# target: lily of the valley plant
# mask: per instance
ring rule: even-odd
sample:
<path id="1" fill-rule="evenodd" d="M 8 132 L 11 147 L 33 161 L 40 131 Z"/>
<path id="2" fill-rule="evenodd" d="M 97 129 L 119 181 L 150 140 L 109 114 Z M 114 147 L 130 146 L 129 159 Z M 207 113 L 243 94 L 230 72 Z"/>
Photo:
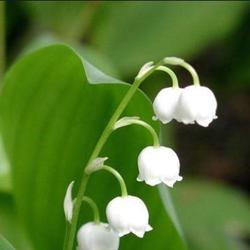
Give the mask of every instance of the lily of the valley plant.
<path id="1" fill-rule="evenodd" d="M 138 117 L 120 117 L 126 107 L 136 91 L 144 80 L 155 71 L 158 70 L 166 72 L 172 78 L 172 87 L 162 89 L 157 95 L 153 103 L 153 107 L 155 114 L 154 119 L 159 120 L 165 124 L 174 119 L 185 124 L 191 124 L 196 123 L 206 128 L 216 117 L 217 101 L 212 91 L 208 88 L 200 85 L 199 77 L 193 67 L 181 59 L 173 57 L 167 57 L 157 63 L 149 62 L 142 67 L 135 79 L 135 80 L 114 113 L 103 132 L 84 170 L 77 196 L 73 201 L 72 196 L 72 190 L 74 182 L 71 182 L 66 192 L 64 203 L 64 210 L 67 223 L 67 227 L 64 245 L 64 250 L 72 250 L 77 238 L 77 246 L 79 250 L 115 250 L 119 249 L 119 238 L 127 234 L 132 233 L 141 238 L 144 236 L 145 232 L 151 231 L 152 228 L 149 223 L 149 212 L 144 202 L 138 197 L 128 194 L 127 188 L 124 180 L 118 171 L 106 164 L 107 157 L 100 157 L 100 152 L 111 133 L 115 130 L 125 126 L 134 125 L 138 125 L 147 129 L 152 136 L 152 145 L 145 148 L 138 154 L 138 174 L 137 181 L 144 182 L 150 186 L 154 186 L 163 183 L 172 188 L 176 182 L 183 179 L 180 175 L 180 164 L 178 156 L 173 149 L 160 145 L 159 138 L 153 127 Z M 109 202 L 106 209 L 107 223 L 101 222 L 97 205 L 90 197 L 85 196 L 88 181 L 92 174 L 101 170 L 105 170 L 112 174 L 118 180 L 121 190 L 121 195 L 116 197 Z M 174 72 L 169 68 L 164 65 L 169 64 L 182 66 L 189 71 L 193 79 L 193 85 L 183 88 L 179 87 L 177 78 Z M 82 202 L 88 203 L 94 211 L 94 220 L 81 226 L 77 233 L 78 218 Z"/>

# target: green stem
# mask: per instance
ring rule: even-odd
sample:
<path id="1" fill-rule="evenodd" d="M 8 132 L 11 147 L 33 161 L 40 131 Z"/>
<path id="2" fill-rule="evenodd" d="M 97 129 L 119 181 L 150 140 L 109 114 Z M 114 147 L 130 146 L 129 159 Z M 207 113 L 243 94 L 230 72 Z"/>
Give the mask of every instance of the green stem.
<path id="1" fill-rule="evenodd" d="M 140 125 L 146 128 L 151 134 L 153 138 L 153 145 L 157 147 L 158 146 L 160 146 L 160 143 L 159 138 L 156 132 L 152 126 L 151 126 L 147 123 L 141 120 L 136 120 L 135 119 L 134 124 L 136 124 Z"/>
<path id="2" fill-rule="evenodd" d="M 152 136 L 153 140 L 153 145 L 157 147 L 158 146 L 160 146 L 160 143 L 159 138 L 156 132 L 153 127 L 144 121 L 137 119 L 139 118 L 133 119 L 133 117 L 131 117 L 131 119 L 129 123 L 125 125 L 125 126 L 134 125 L 134 124 L 142 126 L 148 130 Z M 115 129 L 123 127 L 123 126 L 119 126 L 114 128 Z M 124 119 L 122 118 L 120 118 L 122 119 L 117 122 L 118 124 L 119 122 L 120 121 Z"/>
<path id="3" fill-rule="evenodd" d="M 90 207 L 92 208 L 94 216 L 94 222 L 97 224 L 101 223 L 100 222 L 100 215 L 99 210 L 96 204 L 90 197 L 85 196 L 82 198 L 82 202 L 83 201 L 89 204 Z"/>
<path id="4" fill-rule="evenodd" d="M 103 170 L 102 169 L 107 171 L 111 173 L 111 174 L 115 176 L 118 181 L 120 185 L 121 191 L 121 196 L 124 197 L 128 195 L 128 194 L 125 182 L 123 178 L 118 171 L 111 167 L 106 165 L 105 165 L 99 170 Z"/>
<path id="5" fill-rule="evenodd" d="M 193 84 L 199 86 L 200 86 L 200 82 L 199 77 L 195 69 L 188 63 L 183 60 L 184 59 L 173 57 L 166 57 L 164 60 L 165 63 L 167 64 L 174 65 L 178 65 L 183 67 L 187 70 L 188 70 L 191 75 L 193 79 Z"/>
<path id="6" fill-rule="evenodd" d="M 67 220 L 66 223 L 65 236 L 64 240 L 63 249 L 65 249 L 68 243 L 69 233 L 70 224 Z"/>
<path id="7" fill-rule="evenodd" d="M 5 3 L 4 1 L 0 1 L 0 80 L 2 80 L 4 74 L 5 68 Z"/>
<path id="8" fill-rule="evenodd" d="M 140 78 L 136 78 L 134 82 L 129 89 L 123 98 L 107 124 L 100 137 L 91 155 L 87 164 L 84 169 L 96 158 L 97 158 L 101 151 L 108 138 L 113 131 L 113 127 L 115 123 L 123 112 L 131 99 L 134 95 L 142 82 L 152 73 L 160 66 L 165 62 L 162 60 L 156 64 L 141 77 Z M 84 195 L 87 183 L 89 176 L 84 172 L 81 181 L 75 204 L 73 211 L 72 223 L 69 232 L 68 240 L 68 244 L 64 248 L 64 250 L 72 250 L 74 243 L 74 238 L 76 233 L 77 227 L 77 223 L 79 215 L 81 204 L 81 200 Z"/>
<path id="9" fill-rule="evenodd" d="M 155 70 L 158 70 L 166 72 L 171 78 L 173 87 L 179 87 L 178 80 L 176 74 L 169 68 L 165 66 L 160 66 Z"/>
<path id="10" fill-rule="evenodd" d="M 73 213 L 71 224 L 69 224 L 69 227 L 67 231 L 66 230 L 65 238 L 66 242 L 64 245 L 64 250 L 69 249 L 67 250 L 72 250 L 74 245 L 74 237 L 76 232 L 78 219 L 79 214 L 82 201 L 82 198 L 84 195 L 89 178 L 89 175 L 88 175 L 84 173 L 83 176 L 82 181 L 80 185 L 80 190 L 82 195 L 81 195 L 79 199 L 77 198 L 74 204 Z M 78 208 L 77 213 L 78 217 L 74 216 L 76 210 L 76 206 Z"/>

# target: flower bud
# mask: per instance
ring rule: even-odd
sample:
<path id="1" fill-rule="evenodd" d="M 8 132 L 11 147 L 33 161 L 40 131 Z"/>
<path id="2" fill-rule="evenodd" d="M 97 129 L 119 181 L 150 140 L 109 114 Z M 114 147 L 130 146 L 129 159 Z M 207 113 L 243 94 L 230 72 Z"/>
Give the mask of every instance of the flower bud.
<path id="1" fill-rule="evenodd" d="M 183 179 L 179 175 L 180 167 L 180 163 L 177 154 L 170 148 L 162 146 L 158 147 L 148 146 L 141 151 L 138 157 L 138 161 L 139 175 L 137 178 L 138 181 L 145 181 L 149 185 L 154 186 L 162 182 L 169 186 L 169 187 L 173 187 L 174 183 Z"/>
<path id="2" fill-rule="evenodd" d="M 151 61 L 149 62 L 144 64 L 141 68 L 139 72 L 136 77 L 136 79 L 142 78 L 153 66 L 153 61 Z"/>
<path id="3" fill-rule="evenodd" d="M 157 95 L 153 103 L 153 106 L 156 117 L 158 119 L 164 124 L 170 122 L 171 120 L 175 118 L 176 111 L 181 93 L 182 93 L 182 88 L 176 87 L 168 87 L 170 88 L 165 88 L 160 91 Z"/>
<path id="4" fill-rule="evenodd" d="M 192 85 L 184 88 L 180 97 L 179 102 L 176 118 L 179 122 L 183 122 L 185 124 L 192 124 L 195 122 L 204 127 L 207 127 L 213 120 L 217 118 L 216 113 L 217 106 L 217 102 L 215 97 L 213 93 L 209 88 L 202 86 L 198 86 Z"/>
<path id="5" fill-rule="evenodd" d="M 66 192 L 64 200 L 64 211 L 66 220 L 70 223 L 71 223 L 73 211 L 73 205 L 72 194 L 72 190 L 74 182 L 73 180 L 69 185 Z"/>
<path id="6" fill-rule="evenodd" d="M 125 196 L 123 197 L 117 197 L 110 201 L 106 209 L 106 213 L 109 224 L 112 229 L 119 234 L 120 237 L 127 234 L 131 232 L 137 236 L 141 238 L 143 237 L 145 232 L 152 230 L 152 227 L 148 224 L 149 216 L 147 208 L 143 201 L 137 197 L 133 196 Z"/>
<path id="7" fill-rule="evenodd" d="M 108 225 L 103 223 L 97 224 L 93 222 L 89 222 L 85 224 L 79 229 L 77 235 L 78 249 L 81 250 L 118 250 L 119 246 L 119 236 L 115 232 L 111 231 Z"/>

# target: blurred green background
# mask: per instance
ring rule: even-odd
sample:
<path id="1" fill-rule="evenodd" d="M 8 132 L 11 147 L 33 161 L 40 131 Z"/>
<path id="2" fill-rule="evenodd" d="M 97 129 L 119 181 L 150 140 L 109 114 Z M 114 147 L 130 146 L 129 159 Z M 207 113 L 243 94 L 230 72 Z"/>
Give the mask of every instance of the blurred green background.
<path id="1" fill-rule="evenodd" d="M 204 250 L 235 249 L 250 249 L 250 220 L 248 196 L 249 191 L 250 139 L 250 25 L 250 4 L 246 1 L 210 1 L 146 2 L 72 1 L 54 2 L 31 1 L 23 2 L 6 1 L 5 21 L 6 33 L 5 45 L 6 69 L 24 52 L 57 42 L 63 42 L 71 45 L 90 62 L 106 73 L 127 82 L 131 82 L 142 64 L 148 61 L 155 61 L 167 56 L 175 56 L 184 58 L 196 68 L 203 84 L 213 89 L 218 101 L 218 118 L 206 129 L 196 126 L 185 126 L 175 122 L 163 127 L 163 140 L 170 140 L 164 137 L 166 130 L 171 131 L 171 138 L 181 160 L 182 172 L 185 181 L 178 183 L 172 192 L 178 214 L 190 249 Z M 157 73 L 143 84 L 142 88 L 152 100 L 161 87 L 170 85 L 164 74 Z M 183 87 L 191 82 L 190 76 L 184 71 L 175 68 Z M 0 166 L 1 181 L 0 186 L 6 186 L 5 168 Z M 7 205 L 2 207 L 0 213 L 10 213 Z M 4 198 L 11 204 L 11 200 L 6 193 Z M 0 218 L 0 233 L 2 222 Z M 5 20 L 2 13 L 1 20 Z"/>

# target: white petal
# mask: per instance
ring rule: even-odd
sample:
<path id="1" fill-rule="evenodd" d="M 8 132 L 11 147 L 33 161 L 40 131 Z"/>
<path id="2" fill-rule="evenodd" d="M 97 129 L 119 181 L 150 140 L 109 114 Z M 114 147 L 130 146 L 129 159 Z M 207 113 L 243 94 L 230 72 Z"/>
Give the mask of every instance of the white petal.
<path id="1" fill-rule="evenodd" d="M 177 176 L 172 179 L 168 179 L 166 178 L 162 180 L 163 182 L 164 183 L 168 186 L 172 188 L 173 188 L 173 185 L 178 181 L 180 181 L 184 178 L 180 176 Z"/>
<path id="2" fill-rule="evenodd" d="M 130 231 L 128 230 L 122 230 L 118 233 L 119 237 L 122 237 L 130 233 Z"/>
<path id="3" fill-rule="evenodd" d="M 213 119 L 197 119 L 197 123 L 202 126 L 204 127 L 208 127 L 210 123 L 211 123 Z"/>
<path id="4" fill-rule="evenodd" d="M 182 181 L 183 179 L 183 177 L 181 176 L 179 176 L 175 179 L 178 181 Z"/>
<path id="5" fill-rule="evenodd" d="M 147 179 L 149 180 L 145 180 L 146 184 L 151 185 L 149 186 L 154 186 L 159 184 L 162 182 L 158 179 Z"/>
<path id="6" fill-rule="evenodd" d="M 168 180 L 166 179 L 162 181 L 169 187 L 173 188 L 174 183 L 175 185 L 176 180 Z"/>
<path id="7" fill-rule="evenodd" d="M 144 236 L 145 232 L 148 232 L 154 229 L 148 224 L 149 225 L 145 225 L 147 226 L 141 229 L 135 229 L 131 228 L 130 231 L 134 234 L 140 238 L 142 238 Z"/>
<path id="8" fill-rule="evenodd" d="M 139 230 L 131 229 L 131 232 L 135 235 L 140 238 L 143 238 L 145 231 L 143 230 Z"/>
<path id="9" fill-rule="evenodd" d="M 152 226 L 148 225 L 147 226 L 145 230 L 148 232 L 152 230 L 153 230 Z"/>
<path id="10" fill-rule="evenodd" d="M 72 190 L 74 182 L 73 180 L 69 185 L 66 192 L 64 200 L 64 210 L 65 216 L 67 221 L 71 223 L 73 211 L 73 205 L 72 194 Z"/>
<path id="11" fill-rule="evenodd" d="M 136 180 L 139 182 L 143 182 L 144 181 L 140 176 L 139 174 Z"/>

